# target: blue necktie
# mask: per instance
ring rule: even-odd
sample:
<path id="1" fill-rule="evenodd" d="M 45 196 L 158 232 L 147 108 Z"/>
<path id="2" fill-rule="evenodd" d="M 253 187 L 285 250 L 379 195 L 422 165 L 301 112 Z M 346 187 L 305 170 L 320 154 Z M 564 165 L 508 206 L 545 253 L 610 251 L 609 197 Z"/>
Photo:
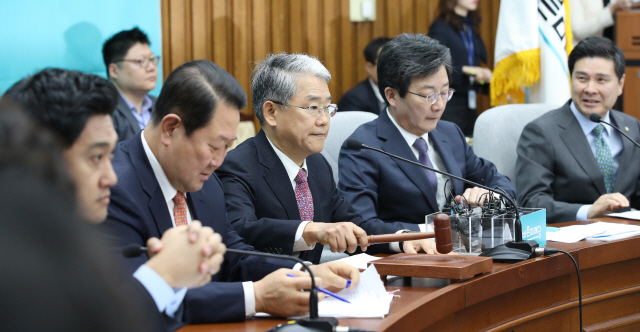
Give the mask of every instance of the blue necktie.
<path id="1" fill-rule="evenodd" d="M 599 167 L 604 177 L 607 193 L 612 193 L 615 180 L 614 164 L 612 154 L 609 146 L 604 139 L 602 134 L 604 130 L 604 126 L 601 123 L 594 128 L 593 132 L 595 137 L 596 151 L 596 158 Z"/>
<path id="2" fill-rule="evenodd" d="M 413 146 L 419 153 L 419 162 L 424 165 L 433 168 L 433 165 L 430 160 L 428 153 L 428 148 L 427 143 L 424 139 L 420 137 L 414 142 Z M 435 172 L 426 169 L 422 169 L 425 173 L 434 192 L 435 193 L 437 189 L 437 180 Z"/>

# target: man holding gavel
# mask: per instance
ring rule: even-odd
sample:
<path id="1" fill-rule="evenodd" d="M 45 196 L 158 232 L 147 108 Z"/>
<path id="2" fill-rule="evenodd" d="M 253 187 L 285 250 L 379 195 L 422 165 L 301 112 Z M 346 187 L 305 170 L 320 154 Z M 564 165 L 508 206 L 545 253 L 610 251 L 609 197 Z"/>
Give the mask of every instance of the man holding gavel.
<path id="1" fill-rule="evenodd" d="M 263 130 L 228 153 L 224 163 L 216 172 L 223 184 L 228 218 L 238 233 L 250 244 L 259 250 L 298 256 L 303 259 L 315 263 L 319 262 L 323 245 L 329 245 L 333 252 L 356 252 L 358 245 L 369 253 L 385 252 L 389 253 L 400 252 L 398 243 L 370 246 L 366 234 L 381 234 L 396 233 L 408 227 L 402 223 L 367 222 L 359 216 L 337 191 L 330 166 L 321 154 L 330 124 L 330 118 L 337 110 L 327 84 L 331 78 L 329 71 L 316 59 L 307 55 L 282 53 L 268 56 L 254 68 L 252 87 L 253 108 Z M 435 253 L 435 243 L 430 240 L 417 240 L 403 243 L 408 253 L 423 250 L 428 253 Z"/>

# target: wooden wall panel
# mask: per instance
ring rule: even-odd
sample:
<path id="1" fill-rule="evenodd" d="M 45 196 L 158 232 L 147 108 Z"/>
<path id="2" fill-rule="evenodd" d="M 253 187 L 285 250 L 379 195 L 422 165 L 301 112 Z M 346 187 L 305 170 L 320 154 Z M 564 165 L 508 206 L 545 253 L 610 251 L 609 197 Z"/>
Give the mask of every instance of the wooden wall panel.
<path id="1" fill-rule="evenodd" d="M 249 106 L 242 112 L 247 116 L 253 114 L 250 98 L 250 76 L 253 63 L 262 59 L 269 53 L 306 53 L 318 57 L 331 72 L 333 79 L 329 86 L 335 101 L 345 92 L 365 78 L 363 49 L 371 39 L 382 36 L 392 37 L 403 32 L 416 33 L 426 33 L 437 12 L 438 0 L 376 0 L 377 21 L 354 23 L 349 21 L 349 0 L 161 0 L 163 41 L 163 65 L 164 79 L 175 68 L 185 62 L 197 59 L 208 59 L 216 63 L 236 77 L 249 96 Z M 483 19 L 480 28 L 481 35 L 489 53 L 489 67 L 493 67 L 495 39 L 500 0 L 484 0 L 479 4 Z M 479 96 L 479 112 L 489 108 L 489 97 Z"/>

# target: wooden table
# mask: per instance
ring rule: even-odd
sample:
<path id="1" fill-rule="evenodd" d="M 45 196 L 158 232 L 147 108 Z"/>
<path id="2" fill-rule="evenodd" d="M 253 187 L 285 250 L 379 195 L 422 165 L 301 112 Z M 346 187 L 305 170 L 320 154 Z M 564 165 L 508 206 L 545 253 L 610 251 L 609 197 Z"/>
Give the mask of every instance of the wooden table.
<path id="1" fill-rule="evenodd" d="M 400 298 L 393 299 L 389 315 L 382 319 L 339 319 L 340 325 L 380 331 L 579 331 L 579 325 L 577 276 L 571 260 L 563 253 L 551 256 L 537 258 L 516 264 L 506 264 L 494 263 L 493 271 L 459 283 L 451 283 L 446 280 L 412 278 L 410 286 L 403 286 L 401 279 L 387 286 L 388 291 L 399 289 Z M 640 236 L 611 242 L 595 241 L 582 241 L 571 244 L 549 242 L 547 246 L 567 251 L 577 260 L 581 272 L 583 299 L 584 331 L 640 331 Z M 280 319 L 252 319 L 242 323 L 193 325 L 182 328 L 180 332 L 209 331 L 264 331 L 284 321 Z M 639 222 L 613 218 L 599 218 L 600 221 L 624 223 L 640 225 Z M 564 226 L 590 222 L 569 222 L 552 226 Z"/>

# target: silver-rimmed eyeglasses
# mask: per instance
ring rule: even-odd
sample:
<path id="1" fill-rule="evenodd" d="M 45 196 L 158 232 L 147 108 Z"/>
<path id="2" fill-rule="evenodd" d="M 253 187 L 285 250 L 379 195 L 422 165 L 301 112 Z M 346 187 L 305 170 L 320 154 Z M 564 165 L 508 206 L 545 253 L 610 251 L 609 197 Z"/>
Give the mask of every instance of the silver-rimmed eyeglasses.
<path id="1" fill-rule="evenodd" d="M 437 91 L 433 91 L 426 95 L 423 95 L 409 91 L 406 92 L 425 98 L 427 104 L 432 105 L 437 101 L 439 95 L 445 102 L 446 102 L 450 100 L 452 96 L 455 91 L 454 89 L 448 89 L 447 91 L 442 93 L 438 93 Z"/>
<path id="2" fill-rule="evenodd" d="M 307 110 L 308 114 L 313 117 L 317 118 L 321 115 L 323 111 L 328 117 L 332 117 L 337 113 L 338 108 L 336 104 L 330 104 L 325 107 L 314 106 L 314 105 L 307 107 L 298 106 L 271 100 L 273 103 L 284 106 L 292 106 Z"/>
<path id="3" fill-rule="evenodd" d="M 124 62 L 122 61 L 135 63 L 138 65 L 143 68 L 148 68 L 149 64 L 152 63 L 156 66 L 157 66 L 161 59 L 161 56 L 156 56 L 147 58 L 139 59 L 122 59 L 114 61 L 115 62 Z"/>

